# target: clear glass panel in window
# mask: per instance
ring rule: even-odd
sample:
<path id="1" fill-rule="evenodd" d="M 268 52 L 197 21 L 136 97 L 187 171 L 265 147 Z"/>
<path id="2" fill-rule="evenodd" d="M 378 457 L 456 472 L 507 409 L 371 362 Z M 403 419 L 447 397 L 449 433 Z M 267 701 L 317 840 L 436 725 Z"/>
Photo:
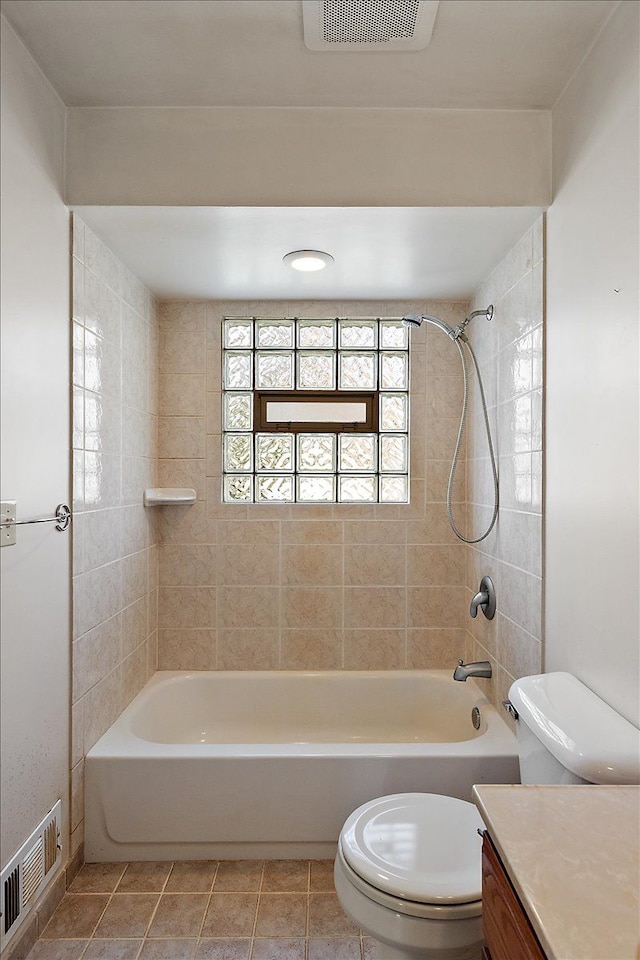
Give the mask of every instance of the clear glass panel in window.
<path id="1" fill-rule="evenodd" d="M 380 394 L 380 411 L 379 426 L 381 431 L 407 431 L 408 427 L 408 399 L 407 395 L 395 394 Z"/>
<path id="2" fill-rule="evenodd" d="M 409 499 L 408 494 L 408 480 L 407 476 L 380 476 L 380 503 L 407 503 Z"/>
<path id="3" fill-rule="evenodd" d="M 257 353 L 256 358 L 256 389 L 293 389 L 293 353 Z"/>
<path id="4" fill-rule="evenodd" d="M 253 399 L 251 393 L 226 393 L 224 396 L 224 430 L 243 431 L 252 430 Z"/>
<path id="5" fill-rule="evenodd" d="M 293 453 L 293 434 L 256 434 L 256 471 L 292 471 L 294 466 Z"/>
<path id="6" fill-rule="evenodd" d="M 224 502 L 252 502 L 253 498 L 253 478 L 246 476 L 236 476 L 226 475 L 224 478 Z"/>
<path id="7" fill-rule="evenodd" d="M 271 502 L 275 501 L 286 502 L 293 502 L 293 476 L 260 476 L 256 477 L 256 501 L 263 502 Z"/>
<path id="8" fill-rule="evenodd" d="M 335 348 L 336 344 L 336 324 L 335 320 L 304 320 L 298 320 L 298 347 L 305 349 L 316 348 L 322 349 Z"/>
<path id="9" fill-rule="evenodd" d="M 380 446 L 380 468 L 381 472 L 390 473 L 403 473 L 407 471 L 408 451 L 407 435 L 397 434 L 394 435 L 382 435 L 379 440 Z"/>
<path id="10" fill-rule="evenodd" d="M 223 343 L 225 348 L 235 349 L 244 348 L 251 348 L 253 345 L 253 319 L 225 319 L 223 323 L 224 337 Z"/>
<path id="11" fill-rule="evenodd" d="M 229 434 L 224 434 L 223 451 L 224 473 L 241 472 L 250 472 L 252 469 L 253 458 L 252 457 L 252 442 L 253 438 L 251 434 Z"/>
<path id="12" fill-rule="evenodd" d="M 408 330 L 401 320 L 381 320 L 379 329 L 380 341 L 380 349 L 388 349 L 402 350 L 408 348 Z"/>
<path id="13" fill-rule="evenodd" d="M 300 502 L 335 502 L 335 485 L 336 481 L 335 476 L 305 475 L 297 477 L 297 500 Z"/>
<path id="14" fill-rule="evenodd" d="M 383 390 L 408 390 L 408 374 L 407 353 L 389 353 L 380 354 L 380 388 Z"/>
<path id="15" fill-rule="evenodd" d="M 252 354 L 241 352 L 226 352 L 224 358 L 224 385 L 226 389 L 233 390 L 244 390 L 252 388 Z"/>
<path id="16" fill-rule="evenodd" d="M 376 389 L 377 385 L 377 353 L 342 353 L 339 357 L 339 389 L 347 390 L 352 389 Z"/>
<path id="17" fill-rule="evenodd" d="M 346 320 L 339 320 L 339 346 L 341 349 L 372 348 L 376 348 L 377 344 L 377 320 Z"/>
<path id="18" fill-rule="evenodd" d="M 345 393 L 344 397 L 328 400 L 317 400 L 311 395 L 306 399 L 279 400 L 266 397 L 266 408 L 265 427 L 268 431 L 270 424 L 309 424 L 313 423 L 330 425 L 335 424 L 337 428 L 344 424 L 367 424 L 367 401 L 355 398 L 351 399 L 349 394 Z"/>
<path id="19" fill-rule="evenodd" d="M 256 332 L 256 345 L 258 349 L 273 348 L 293 348 L 294 344 L 294 320 L 258 320 Z"/>
<path id="20" fill-rule="evenodd" d="M 339 494 L 339 502 L 377 502 L 377 482 L 378 478 L 374 476 L 338 476 Z"/>
<path id="21" fill-rule="evenodd" d="M 313 353 L 299 352 L 298 357 L 298 389 L 334 390 L 336 374 L 335 369 L 335 353 L 325 353 L 317 352 Z"/>
<path id="22" fill-rule="evenodd" d="M 354 471 L 358 472 L 375 471 L 377 467 L 376 446 L 376 436 L 369 434 L 349 434 L 343 433 L 338 435 L 339 445 L 339 471 Z"/>
<path id="23" fill-rule="evenodd" d="M 332 434 L 298 434 L 297 440 L 298 448 L 297 468 L 299 472 L 311 473 L 332 471 L 336 471 L 336 436 Z"/>

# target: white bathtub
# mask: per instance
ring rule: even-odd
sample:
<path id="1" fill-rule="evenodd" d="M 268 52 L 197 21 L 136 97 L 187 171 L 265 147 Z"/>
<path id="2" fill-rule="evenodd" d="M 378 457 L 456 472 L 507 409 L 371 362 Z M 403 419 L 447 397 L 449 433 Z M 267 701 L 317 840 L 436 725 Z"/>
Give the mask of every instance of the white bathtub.
<path id="1" fill-rule="evenodd" d="M 349 812 L 370 798 L 394 792 L 426 791 L 470 799 L 472 784 L 520 782 L 515 737 L 472 681 L 457 683 L 447 671 L 398 671 L 388 672 L 158 672 L 88 754 L 85 769 L 85 854 L 87 861 L 240 858 L 320 858 L 333 856 L 339 831 Z M 470 713 L 475 705 L 481 709 L 481 728 L 475 731 Z"/>

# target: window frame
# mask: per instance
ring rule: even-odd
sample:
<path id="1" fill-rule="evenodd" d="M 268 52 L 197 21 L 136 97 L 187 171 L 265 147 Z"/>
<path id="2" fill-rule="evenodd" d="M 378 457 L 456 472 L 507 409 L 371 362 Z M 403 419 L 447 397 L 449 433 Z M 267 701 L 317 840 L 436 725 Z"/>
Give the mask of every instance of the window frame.
<path id="1" fill-rule="evenodd" d="M 348 432 L 379 433 L 379 390 L 358 392 L 341 390 L 329 391 L 300 390 L 289 391 L 254 390 L 254 410 L 253 429 L 254 433 L 283 432 L 294 433 L 337 433 Z M 267 420 L 266 407 L 268 402 L 325 403 L 365 403 L 366 419 L 361 422 L 339 421 L 279 421 Z"/>

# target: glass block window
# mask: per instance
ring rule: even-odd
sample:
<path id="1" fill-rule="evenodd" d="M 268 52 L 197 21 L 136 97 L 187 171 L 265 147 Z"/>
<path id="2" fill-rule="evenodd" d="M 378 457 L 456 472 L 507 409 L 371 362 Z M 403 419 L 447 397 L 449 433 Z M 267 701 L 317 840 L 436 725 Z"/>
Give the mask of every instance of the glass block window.
<path id="1" fill-rule="evenodd" d="M 401 319 L 371 318 L 306 319 L 302 318 L 228 318 L 223 323 L 223 498 L 225 502 L 374 503 L 407 503 L 409 498 L 409 338 Z"/>

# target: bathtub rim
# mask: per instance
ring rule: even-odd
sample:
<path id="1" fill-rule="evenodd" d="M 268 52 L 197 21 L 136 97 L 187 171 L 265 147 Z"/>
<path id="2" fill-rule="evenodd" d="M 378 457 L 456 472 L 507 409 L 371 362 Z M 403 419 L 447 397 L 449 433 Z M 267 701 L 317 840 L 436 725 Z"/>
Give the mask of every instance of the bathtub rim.
<path id="1" fill-rule="evenodd" d="M 133 719 L 156 688 L 187 681 L 191 678 L 202 679 L 208 677 L 227 680 L 259 680 L 269 676 L 294 680 L 301 677 L 342 678 L 356 680 L 361 677 L 383 679 L 405 677 L 434 679 L 439 683 L 453 683 L 450 670 L 416 669 L 409 670 L 349 671 L 345 670 L 261 671 L 157 671 L 147 682 L 114 722 L 87 752 L 85 759 L 177 757 L 193 758 L 270 757 L 397 757 L 446 756 L 452 752 L 459 756 L 468 756 L 489 750 L 492 756 L 509 756 L 516 752 L 516 738 L 496 709 L 473 680 L 466 681 L 470 687 L 469 708 L 477 705 L 480 709 L 487 728 L 481 733 L 463 741 L 360 742 L 328 741 L 324 742 L 260 743 L 245 742 L 209 743 L 164 742 L 144 739 L 133 731 Z"/>

